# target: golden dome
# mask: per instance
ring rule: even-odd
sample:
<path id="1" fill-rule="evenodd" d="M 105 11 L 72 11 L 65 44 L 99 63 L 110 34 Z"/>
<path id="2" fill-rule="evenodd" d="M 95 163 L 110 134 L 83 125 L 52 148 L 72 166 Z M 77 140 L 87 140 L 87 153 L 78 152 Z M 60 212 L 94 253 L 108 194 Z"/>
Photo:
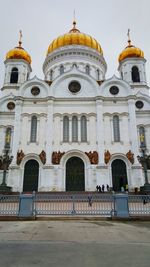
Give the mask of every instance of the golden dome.
<path id="1" fill-rule="evenodd" d="M 64 46 L 71 45 L 80 45 L 87 46 L 98 51 L 100 54 L 104 54 L 103 53 L 102 49 L 99 43 L 92 37 L 86 34 L 80 32 L 76 27 L 76 23 L 74 20 L 73 24 L 73 28 L 69 31 L 70 32 L 65 34 L 61 36 L 60 36 L 54 40 L 52 42 L 49 46 L 48 48 L 47 55 L 57 49 Z"/>
<path id="2" fill-rule="evenodd" d="M 144 53 L 141 49 L 136 47 L 131 44 L 130 36 L 129 33 L 129 29 L 128 31 L 128 37 L 129 37 L 128 41 L 128 45 L 121 53 L 118 58 L 119 63 L 120 62 L 125 59 L 128 58 L 137 57 L 144 58 Z"/>
<path id="3" fill-rule="evenodd" d="M 21 30 L 20 32 L 20 38 L 18 46 L 11 50 L 6 54 L 6 59 L 22 59 L 26 61 L 30 64 L 31 64 L 31 58 L 27 51 L 26 52 L 22 46 L 21 47 L 22 43 L 21 39 L 22 35 Z"/>

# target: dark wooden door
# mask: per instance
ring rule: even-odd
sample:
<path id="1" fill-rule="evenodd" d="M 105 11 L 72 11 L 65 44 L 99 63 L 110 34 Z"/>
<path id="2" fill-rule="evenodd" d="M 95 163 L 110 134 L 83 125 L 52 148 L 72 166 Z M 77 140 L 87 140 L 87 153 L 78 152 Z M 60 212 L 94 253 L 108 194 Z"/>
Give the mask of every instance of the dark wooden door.
<path id="1" fill-rule="evenodd" d="M 23 192 L 27 192 L 38 191 L 38 183 L 39 169 L 39 165 L 37 161 L 35 160 L 29 160 L 25 165 L 24 175 Z"/>
<path id="2" fill-rule="evenodd" d="M 125 162 L 119 159 L 117 159 L 112 162 L 112 173 L 113 189 L 115 191 L 121 191 L 121 187 L 125 188 L 124 189 L 125 191 L 126 187 L 127 183 L 128 185 L 127 177 L 126 166 Z"/>
<path id="3" fill-rule="evenodd" d="M 85 185 L 84 168 L 84 163 L 81 158 L 75 157 L 69 158 L 66 164 L 66 191 L 84 191 L 85 189 Z"/>

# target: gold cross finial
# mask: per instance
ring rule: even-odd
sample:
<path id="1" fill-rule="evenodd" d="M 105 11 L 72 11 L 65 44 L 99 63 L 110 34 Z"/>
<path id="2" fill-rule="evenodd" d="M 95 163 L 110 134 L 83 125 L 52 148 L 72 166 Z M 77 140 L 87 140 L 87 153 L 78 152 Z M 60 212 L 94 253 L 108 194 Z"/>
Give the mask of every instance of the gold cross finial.
<path id="1" fill-rule="evenodd" d="M 19 47 L 21 47 L 22 43 L 22 31 L 20 29 L 19 34 Z"/>
<path id="2" fill-rule="evenodd" d="M 129 28 L 127 33 L 128 39 L 128 43 L 130 47 L 131 45 L 131 41 L 130 34 L 130 30 Z"/>
<path id="3" fill-rule="evenodd" d="M 76 26 L 76 24 L 75 11 L 75 10 L 74 8 L 74 15 L 73 26 L 74 30 Z"/>
<path id="4" fill-rule="evenodd" d="M 71 33 L 75 33 L 80 32 L 76 27 L 76 20 L 75 15 L 75 11 L 74 9 L 73 22 L 73 28 L 68 32 Z"/>

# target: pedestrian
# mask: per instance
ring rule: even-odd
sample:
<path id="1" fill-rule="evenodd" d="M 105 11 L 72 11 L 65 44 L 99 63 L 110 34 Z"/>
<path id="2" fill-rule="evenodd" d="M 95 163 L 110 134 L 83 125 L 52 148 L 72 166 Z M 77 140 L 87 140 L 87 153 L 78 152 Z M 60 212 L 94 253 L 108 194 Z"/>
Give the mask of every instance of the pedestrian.
<path id="1" fill-rule="evenodd" d="M 107 183 L 106 189 L 107 187 L 107 192 L 109 192 L 109 185 Z"/>
<path id="2" fill-rule="evenodd" d="M 104 192 L 105 187 L 103 183 L 102 187 L 102 191 L 104 194 Z"/>
<path id="3" fill-rule="evenodd" d="M 126 184 L 125 189 L 126 192 L 128 192 L 128 184 Z"/>
<path id="4" fill-rule="evenodd" d="M 124 187 L 122 185 L 121 190 L 121 192 L 124 192 Z"/>
<path id="5" fill-rule="evenodd" d="M 146 194 L 145 192 L 145 196 L 143 198 L 143 203 L 144 205 L 148 203 Z"/>
<path id="6" fill-rule="evenodd" d="M 101 193 L 101 186 L 99 184 L 98 188 L 98 192 Z"/>
<path id="7" fill-rule="evenodd" d="M 90 194 L 88 197 L 88 206 L 91 207 L 92 207 L 92 196 Z"/>
<path id="8" fill-rule="evenodd" d="M 99 189 L 99 188 L 98 184 L 96 187 L 97 193 Z"/>

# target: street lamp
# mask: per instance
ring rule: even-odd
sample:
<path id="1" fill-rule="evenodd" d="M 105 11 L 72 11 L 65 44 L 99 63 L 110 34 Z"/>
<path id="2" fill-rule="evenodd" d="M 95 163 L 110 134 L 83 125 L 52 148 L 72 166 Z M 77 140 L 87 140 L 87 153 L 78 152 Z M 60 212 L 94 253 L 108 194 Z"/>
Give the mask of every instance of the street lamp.
<path id="1" fill-rule="evenodd" d="M 14 156 L 9 156 L 9 149 L 5 149 L 4 152 L 4 154 L 0 156 L 0 169 L 4 170 L 3 171 L 3 178 L 2 182 L 0 186 L 0 192 L 9 192 L 11 191 L 11 187 L 7 186 L 6 181 L 6 174 L 9 166 L 12 161 L 13 157 Z"/>
<path id="2" fill-rule="evenodd" d="M 145 139 L 144 135 L 141 134 L 140 137 L 140 149 L 142 153 L 142 155 L 141 156 L 137 156 L 137 157 L 139 161 L 142 165 L 143 166 L 144 174 L 145 181 L 144 186 L 140 189 L 145 192 L 150 192 L 150 185 L 148 181 L 147 168 L 148 157 L 145 152 L 146 152 L 146 148 Z"/>

